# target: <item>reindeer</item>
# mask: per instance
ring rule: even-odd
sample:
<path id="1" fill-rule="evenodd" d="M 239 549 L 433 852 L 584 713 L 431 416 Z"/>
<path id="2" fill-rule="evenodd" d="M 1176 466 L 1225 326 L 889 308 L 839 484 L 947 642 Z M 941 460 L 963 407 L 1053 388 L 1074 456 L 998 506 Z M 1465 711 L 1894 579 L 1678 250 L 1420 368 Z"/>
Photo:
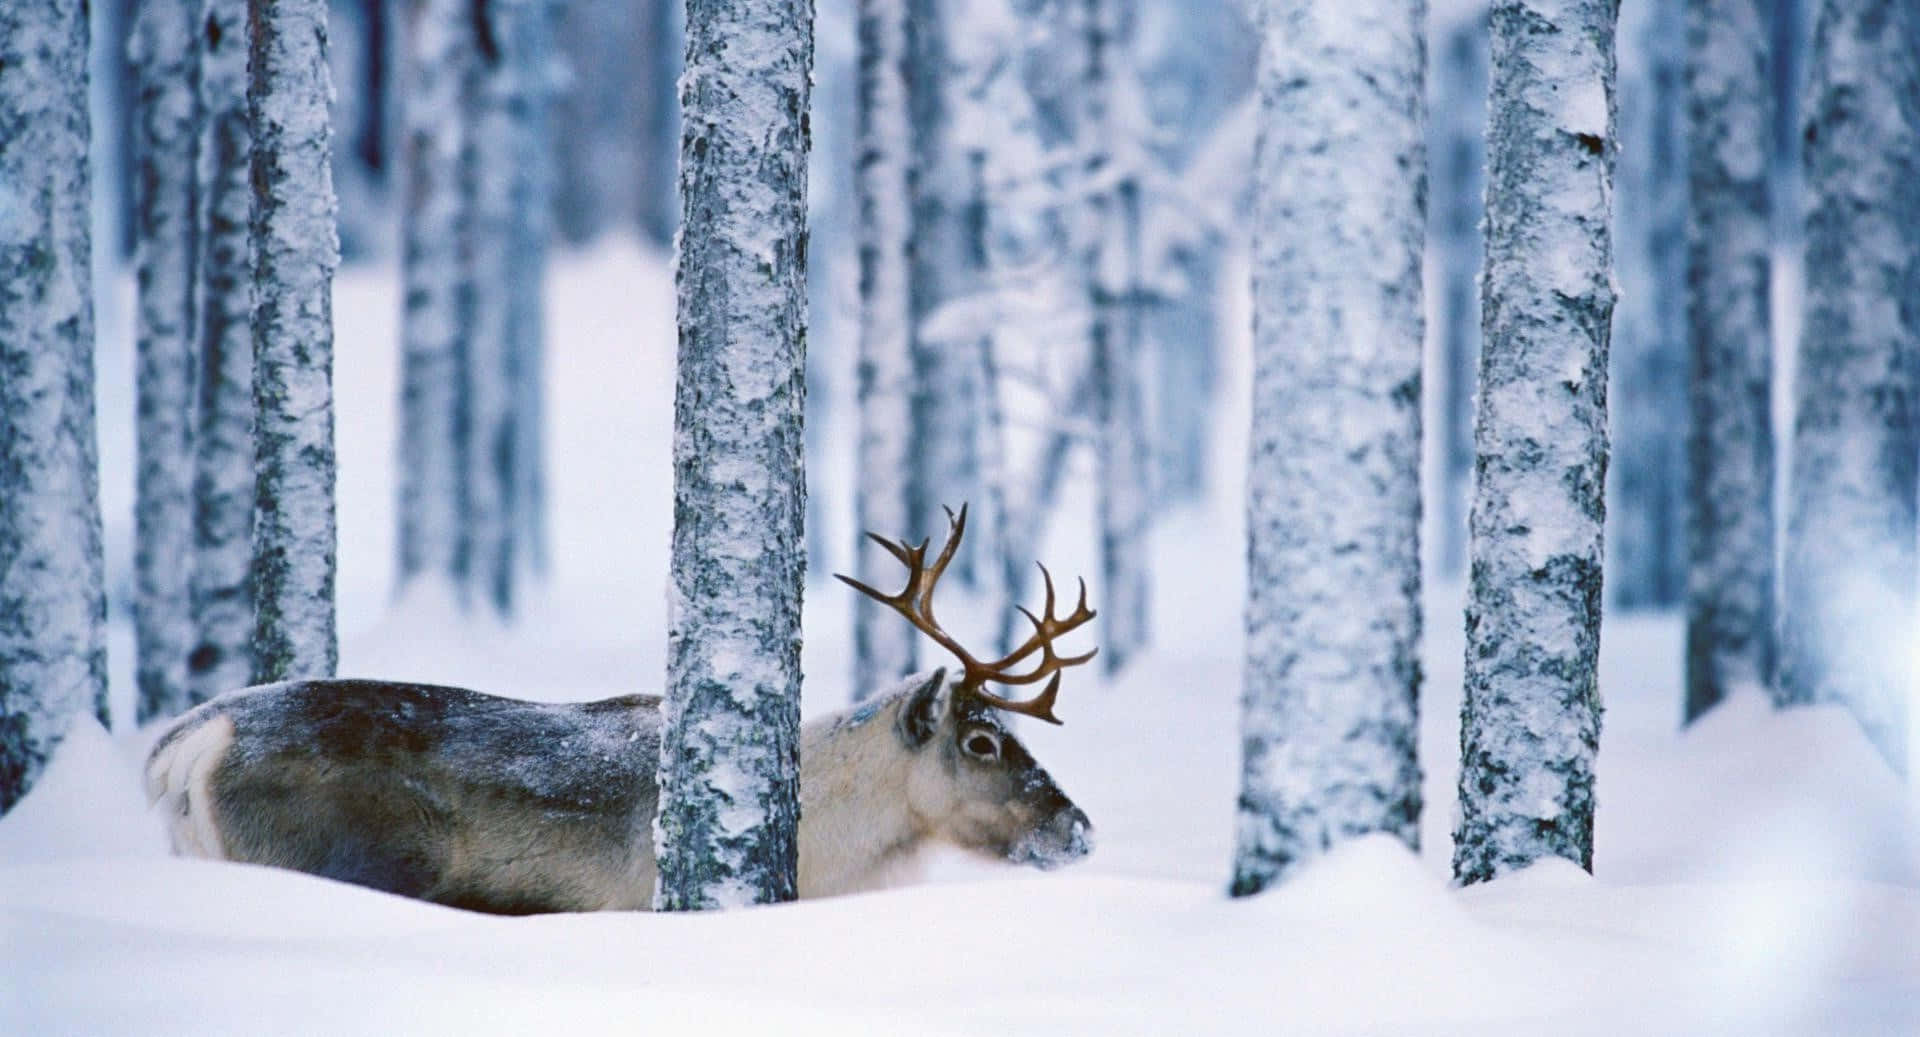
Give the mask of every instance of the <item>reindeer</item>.
<path id="1" fill-rule="evenodd" d="M 374 680 L 293 680 L 227 692 L 178 718 L 156 743 L 145 770 L 149 801 L 163 805 L 175 854 L 290 868 L 428 901 L 497 914 L 650 909 L 656 870 L 653 835 L 662 716 L 659 697 L 631 695 L 584 703 L 538 704 L 456 688 Z M 961 669 L 911 677 L 864 705 L 808 723 L 802 730 L 798 893 L 807 899 L 881 888 L 910 879 L 924 850 L 938 843 L 1043 870 L 1078 859 L 1091 850 L 1091 823 L 999 718 L 1005 712 L 1060 724 L 1053 711 L 1062 672 L 1094 657 L 1056 655 L 1054 641 L 1094 618 L 1081 581 L 1079 603 L 1067 617 L 1056 616 L 1054 584 L 1042 565 L 1047 601 L 1027 641 L 1001 659 L 980 662 L 943 630 L 933 613 L 932 596 L 965 531 L 964 506 L 933 565 L 920 545 L 871 536 L 909 569 L 906 588 L 891 596 L 843 575 L 840 580 L 892 608 L 957 658 Z M 985 685 L 1022 686 L 1049 682 L 1032 700 L 1002 699 Z"/>

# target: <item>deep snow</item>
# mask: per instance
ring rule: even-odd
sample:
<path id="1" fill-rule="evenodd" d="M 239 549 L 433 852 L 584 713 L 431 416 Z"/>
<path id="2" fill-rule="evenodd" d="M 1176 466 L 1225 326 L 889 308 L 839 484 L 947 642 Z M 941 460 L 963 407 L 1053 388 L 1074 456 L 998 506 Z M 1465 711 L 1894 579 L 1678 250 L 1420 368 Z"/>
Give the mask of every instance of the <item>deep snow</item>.
<path id="1" fill-rule="evenodd" d="M 1235 396 L 1218 408 L 1223 473 L 1214 509 L 1172 515 L 1154 536 L 1159 647 L 1114 685 L 1078 670 L 1061 695 L 1062 729 L 1023 724 L 1022 737 L 1096 822 L 1098 848 L 1086 864 L 1045 875 L 943 857 L 927 885 L 874 895 L 707 916 L 611 915 L 499 919 L 421 904 L 293 873 L 169 858 L 141 796 L 137 767 L 152 734 L 78 727 L 38 787 L 0 826 L 0 1033 L 867 1033 L 1908 1034 L 1920 1032 L 1920 826 L 1910 798 L 1846 715 L 1826 707 L 1774 714 L 1757 694 L 1738 697 L 1680 735 L 1680 629 L 1675 617 L 1611 617 L 1604 632 L 1596 876 L 1557 862 L 1465 891 L 1447 885 L 1462 647 L 1458 589 L 1430 593 L 1421 745 L 1428 805 L 1420 856 L 1382 839 L 1347 845 L 1261 898 L 1227 900 L 1235 789 L 1243 548 L 1238 463 L 1247 403 Z M 658 689 L 664 670 L 672 353 L 670 276 L 662 259 L 618 243 L 558 260 L 549 293 L 555 576 L 512 629 L 463 619 L 430 593 L 390 605 L 396 302 L 388 270 L 349 270 L 337 287 L 342 673 L 450 682 L 553 701 Z M 807 712 L 844 704 L 851 592 L 817 579 L 808 587 Z M 1062 518 L 1035 552 L 1059 575 L 1096 572 L 1085 467 L 1063 497 Z M 126 433 L 108 429 L 108 508 L 129 499 Z M 815 471 L 840 534 L 850 529 L 839 470 Z M 980 602 L 942 608 L 964 638 L 993 625 Z M 113 640 L 116 716 L 131 703 L 124 629 Z M 102 400 L 126 400 L 126 370 L 108 349 Z M 1225 384 L 1246 385 L 1240 356 Z"/>

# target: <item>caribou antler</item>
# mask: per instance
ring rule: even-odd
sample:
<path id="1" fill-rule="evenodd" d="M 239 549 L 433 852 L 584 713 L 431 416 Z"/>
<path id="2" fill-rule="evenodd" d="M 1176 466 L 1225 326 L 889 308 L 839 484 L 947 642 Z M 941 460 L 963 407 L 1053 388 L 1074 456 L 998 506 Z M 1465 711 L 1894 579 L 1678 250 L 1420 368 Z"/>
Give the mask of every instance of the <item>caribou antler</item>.
<path id="1" fill-rule="evenodd" d="M 870 531 L 867 535 L 908 568 L 908 581 L 901 593 L 889 595 L 848 576 L 836 573 L 836 577 L 860 592 L 894 609 L 952 654 L 963 664 L 962 690 L 997 708 L 1060 725 L 1052 710 L 1059 688 L 1061 670 L 1091 661 L 1098 648 L 1081 655 L 1062 657 L 1054 651 L 1054 641 L 1095 617 L 1096 612 L 1087 606 L 1085 580 L 1080 580 L 1078 604 L 1067 617 L 1055 616 L 1056 594 L 1050 573 L 1041 565 L 1045 589 L 1044 616 L 1037 616 L 1022 606 L 1019 611 L 1034 625 L 1034 633 L 1019 647 L 1002 658 L 989 662 L 978 661 L 939 625 L 932 612 L 932 594 L 964 535 L 967 509 L 964 503 L 958 515 L 946 508 L 951 532 L 931 567 L 926 563 L 927 539 L 916 545 L 890 540 Z M 1050 679 L 1040 695 L 1028 700 L 1009 700 L 983 690 L 987 681 L 1009 686 L 1025 686 L 1044 679 Z M 1038 651 L 1042 656 L 1033 669 L 1024 673 L 1008 672 Z"/>

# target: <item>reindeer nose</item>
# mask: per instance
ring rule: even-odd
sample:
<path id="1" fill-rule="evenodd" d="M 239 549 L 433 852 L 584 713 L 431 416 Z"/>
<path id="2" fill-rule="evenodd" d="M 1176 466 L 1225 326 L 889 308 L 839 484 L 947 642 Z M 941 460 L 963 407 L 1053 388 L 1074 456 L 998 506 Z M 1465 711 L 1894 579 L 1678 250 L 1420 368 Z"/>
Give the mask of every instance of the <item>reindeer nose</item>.
<path id="1" fill-rule="evenodd" d="M 1079 807 L 1073 807 L 1056 815 L 1050 826 L 1058 834 L 1066 859 L 1077 859 L 1090 853 L 1093 848 L 1093 827 L 1087 815 Z"/>

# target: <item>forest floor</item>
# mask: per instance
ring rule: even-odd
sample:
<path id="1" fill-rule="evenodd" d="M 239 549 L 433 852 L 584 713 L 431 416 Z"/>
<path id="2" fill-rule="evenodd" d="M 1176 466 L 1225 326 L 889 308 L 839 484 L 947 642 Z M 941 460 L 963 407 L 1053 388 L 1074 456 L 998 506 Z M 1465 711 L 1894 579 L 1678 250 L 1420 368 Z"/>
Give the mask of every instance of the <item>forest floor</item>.
<path id="1" fill-rule="evenodd" d="M 0 826 L 0 1034 L 524 1033 L 1223 1034 L 1920 1034 L 1920 812 L 1846 715 L 1827 708 L 1774 714 L 1757 695 L 1738 698 L 1679 734 L 1680 635 L 1673 616 L 1610 617 L 1603 639 L 1603 725 L 1595 874 L 1558 861 L 1464 891 L 1448 886 L 1461 647 L 1459 588 L 1430 592 L 1423 736 L 1427 805 L 1421 854 L 1380 838 L 1346 845 L 1265 896 L 1234 902 L 1224 892 L 1233 839 L 1243 550 L 1235 447 L 1246 403 L 1221 407 L 1223 475 L 1214 505 L 1171 514 L 1155 537 L 1158 648 L 1116 681 L 1078 673 L 1061 695 L 1062 729 L 1025 725 L 1022 737 L 1096 823 L 1097 850 L 1084 864 L 1044 875 L 951 857 L 937 861 L 927 884 L 878 894 L 709 916 L 614 914 L 506 919 L 475 915 L 267 868 L 170 859 L 140 791 L 139 763 L 153 735 L 80 725 L 37 788 Z M 619 243 L 561 259 L 551 289 L 552 575 L 512 627 L 461 615 L 445 600 L 390 601 L 395 299 L 389 272 L 348 270 L 337 285 L 342 673 L 451 683 L 549 701 L 658 690 L 664 666 L 672 370 L 671 279 L 662 259 Z M 808 588 L 807 713 L 830 712 L 846 701 L 848 591 L 819 579 Z M 1094 573 L 1087 479 L 1075 477 L 1039 556 L 1058 574 Z M 108 514 L 125 514 L 129 434 L 110 426 L 103 437 Z M 966 637 L 992 622 L 987 602 L 962 599 L 943 611 Z M 118 625 L 113 644 L 117 715 L 127 715 L 128 636 Z M 124 400 L 126 374 L 103 353 L 103 413 Z M 841 501 L 829 510 L 836 544 L 851 538 Z M 124 523 L 108 536 L 124 563 Z"/>

